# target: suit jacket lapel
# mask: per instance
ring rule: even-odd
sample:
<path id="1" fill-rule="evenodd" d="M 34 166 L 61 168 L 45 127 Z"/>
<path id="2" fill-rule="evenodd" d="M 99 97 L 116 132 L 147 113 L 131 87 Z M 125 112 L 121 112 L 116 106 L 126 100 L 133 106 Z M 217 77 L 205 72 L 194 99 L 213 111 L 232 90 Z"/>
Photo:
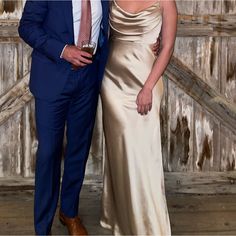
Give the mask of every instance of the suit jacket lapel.
<path id="1" fill-rule="evenodd" d="M 108 24 L 109 12 L 109 0 L 101 0 L 103 13 L 102 25 L 103 29 L 107 35 L 108 28 Z"/>

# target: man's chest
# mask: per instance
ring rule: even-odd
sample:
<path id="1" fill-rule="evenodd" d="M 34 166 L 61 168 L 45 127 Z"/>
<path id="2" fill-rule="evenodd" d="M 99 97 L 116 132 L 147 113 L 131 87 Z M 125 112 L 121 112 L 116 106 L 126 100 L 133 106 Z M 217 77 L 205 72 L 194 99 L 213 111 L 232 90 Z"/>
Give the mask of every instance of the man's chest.
<path id="1" fill-rule="evenodd" d="M 102 18 L 102 13 L 103 13 L 102 9 L 102 5 L 101 0 L 90 0 L 91 4 L 92 21 L 95 22 Z M 75 22 L 80 21 L 82 11 L 81 6 L 81 0 L 72 0 L 72 9 L 73 21 Z"/>

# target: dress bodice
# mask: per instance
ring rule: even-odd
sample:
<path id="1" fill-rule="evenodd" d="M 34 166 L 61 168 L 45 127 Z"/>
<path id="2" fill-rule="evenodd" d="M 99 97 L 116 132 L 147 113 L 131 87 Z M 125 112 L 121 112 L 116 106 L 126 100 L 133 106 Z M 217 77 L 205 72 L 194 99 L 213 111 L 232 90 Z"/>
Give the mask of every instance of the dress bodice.
<path id="1" fill-rule="evenodd" d="M 159 35 L 161 30 L 162 22 L 162 14 L 160 5 L 159 0 L 150 6 L 141 11 L 137 13 L 131 13 L 126 11 L 121 8 L 115 0 L 113 0 L 111 4 L 110 16 L 109 20 L 111 28 L 111 39 L 113 40 L 138 41 L 149 43 L 154 43 Z"/>

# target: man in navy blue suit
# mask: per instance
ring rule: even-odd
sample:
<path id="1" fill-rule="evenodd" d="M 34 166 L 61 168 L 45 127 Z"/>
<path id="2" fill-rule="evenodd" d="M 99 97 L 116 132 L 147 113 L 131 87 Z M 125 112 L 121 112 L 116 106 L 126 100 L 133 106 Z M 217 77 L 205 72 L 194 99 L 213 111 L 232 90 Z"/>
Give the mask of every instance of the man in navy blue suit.
<path id="1" fill-rule="evenodd" d="M 90 0 L 45 1 L 27 0 L 19 26 L 19 33 L 22 39 L 33 48 L 30 81 L 30 88 L 35 98 L 35 110 L 38 142 L 38 146 L 36 162 L 34 215 L 35 231 L 37 235 L 49 235 L 57 206 L 59 196 L 60 194 L 60 212 L 59 216 L 62 223 L 66 225 L 70 235 L 86 235 L 87 231 L 82 224 L 78 215 L 79 196 L 84 176 L 94 122 L 100 85 L 106 61 L 108 49 L 108 1 L 100 0 L 91 0 L 90 6 L 91 14 L 91 38 L 97 45 L 92 60 L 90 54 L 83 51 L 75 45 L 80 33 L 83 11 L 82 2 Z M 65 125 L 66 129 L 67 146 L 64 161 L 64 171 L 61 190 L 60 189 L 61 158 Z"/>

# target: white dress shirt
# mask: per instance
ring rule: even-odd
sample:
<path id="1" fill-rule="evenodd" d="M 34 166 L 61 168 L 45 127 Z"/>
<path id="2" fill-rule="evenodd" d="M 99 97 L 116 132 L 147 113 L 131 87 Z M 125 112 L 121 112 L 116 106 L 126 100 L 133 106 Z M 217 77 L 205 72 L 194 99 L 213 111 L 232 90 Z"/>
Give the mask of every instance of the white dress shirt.
<path id="1" fill-rule="evenodd" d="M 96 44 L 97 45 L 100 32 L 101 23 L 102 17 L 102 7 L 101 0 L 89 0 L 91 1 L 92 21 L 91 37 L 91 41 L 95 42 Z M 81 12 L 81 0 L 72 0 L 72 5 L 73 19 L 74 39 L 74 43 L 77 44 L 79 33 L 80 26 Z M 62 55 L 67 45 L 66 44 L 61 54 L 61 58 L 62 56 Z M 95 53 L 97 46 L 95 47 L 94 53 Z"/>
<path id="2" fill-rule="evenodd" d="M 100 31 L 100 26 L 102 18 L 102 9 L 101 0 L 91 0 L 92 21 L 91 40 L 97 44 L 98 39 Z M 72 0 L 73 14 L 74 35 L 74 41 L 76 45 L 78 38 L 80 26 L 81 10 L 81 0 Z"/>

